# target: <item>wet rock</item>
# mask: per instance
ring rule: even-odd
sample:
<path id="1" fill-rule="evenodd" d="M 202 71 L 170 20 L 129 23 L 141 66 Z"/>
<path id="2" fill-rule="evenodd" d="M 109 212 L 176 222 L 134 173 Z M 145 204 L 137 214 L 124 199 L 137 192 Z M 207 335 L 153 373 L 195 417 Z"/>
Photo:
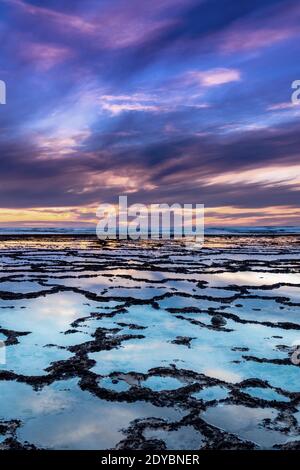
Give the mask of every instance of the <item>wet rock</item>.
<path id="1" fill-rule="evenodd" d="M 218 315 L 214 315 L 211 320 L 212 325 L 218 327 L 225 326 L 227 322 L 225 318 L 221 315 L 217 314 Z"/>
<path id="2" fill-rule="evenodd" d="M 289 442 L 285 444 L 281 445 L 277 445 L 273 446 L 274 449 L 281 450 L 300 450 L 300 441 L 298 440 L 290 442 Z"/>
<path id="3" fill-rule="evenodd" d="M 192 337 L 181 336 L 177 336 L 173 341 L 170 342 L 173 344 L 184 345 L 188 347 L 189 349 L 191 346 L 191 344 L 190 344 L 193 339 L 196 339 Z"/>

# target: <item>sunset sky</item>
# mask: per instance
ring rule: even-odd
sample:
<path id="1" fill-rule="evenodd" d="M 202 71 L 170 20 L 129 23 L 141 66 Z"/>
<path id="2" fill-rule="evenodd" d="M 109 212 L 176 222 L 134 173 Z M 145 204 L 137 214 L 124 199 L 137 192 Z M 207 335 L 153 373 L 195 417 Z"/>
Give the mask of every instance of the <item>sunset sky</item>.
<path id="1" fill-rule="evenodd" d="M 95 223 L 96 208 L 101 203 L 116 203 L 119 195 L 127 194 L 131 203 L 204 203 L 206 208 L 206 224 L 214 225 L 300 225 L 300 105 L 291 104 L 292 82 L 300 78 L 300 0 L 68 0 L 0 0 L 0 79 L 7 84 L 7 105 L 0 105 L 0 225 L 81 225 Z"/>

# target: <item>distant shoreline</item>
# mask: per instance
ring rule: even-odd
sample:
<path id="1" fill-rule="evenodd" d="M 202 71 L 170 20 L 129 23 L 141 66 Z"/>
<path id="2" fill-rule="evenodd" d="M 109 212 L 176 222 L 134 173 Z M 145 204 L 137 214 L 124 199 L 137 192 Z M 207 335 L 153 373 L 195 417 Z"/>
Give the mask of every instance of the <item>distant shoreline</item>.
<path id="1" fill-rule="evenodd" d="M 96 226 L 91 227 L 0 227 L 0 239 L 11 237 L 17 238 L 22 237 L 74 237 L 78 238 L 82 237 L 87 238 L 96 238 Z M 217 227 L 206 227 L 204 231 L 204 237 L 240 237 L 251 236 L 255 237 L 266 236 L 291 236 L 300 235 L 300 226 L 246 226 L 240 226 L 224 227 L 221 226 Z M 173 233 L 171 228 L 171 239 Z M 151 232 L 148 235 L 150 239 Z"/>
<path id="2" fill-rule="evenodd" d="M 47 238 L 53 239 L 63 238 L 70 239 L 68 238 L 85 239 L 98 239 L 96 234 L 88 233 L 23 233 L 9 233 L 5 234 L 0 232 L 0 240 L 35 239 L 41 238 L 43 239 Z M 300 232 L 288 232 L 284 233 L 280 232 L 276 233 L 272 232 L 264 232 L 258 233 L 253 232 L 245 233 L 247 232 L 239 233 L 206 233 L 205 236 L 207 238 L 244 238 L 249 237 L 258 238 L 265 237 L 269 238 L 282 237 L 291 237 L 300 236 Z M 140 241 L 161 241 L 159 242 L 174 240 L 174 238 L 166 239 L 160 238 L 154 239 L 148 238 L 150 239 L 136 240 L 137 244 Z M 117 238 L 110 240 L 98 240 L 104 243 L 111 241 L 125 241 L 127 240 Z M 128 237 L 127 241 L 135 241 Z"/>

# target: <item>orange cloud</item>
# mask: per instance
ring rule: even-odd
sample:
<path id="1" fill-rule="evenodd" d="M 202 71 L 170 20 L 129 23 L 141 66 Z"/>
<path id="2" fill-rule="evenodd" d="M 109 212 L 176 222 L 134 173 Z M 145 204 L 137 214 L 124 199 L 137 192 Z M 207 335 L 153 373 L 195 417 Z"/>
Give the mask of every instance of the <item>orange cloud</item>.
<path id="1" fill-rule="evenodd" d="M 293 186 L 293 190 L 300 190 L 300 165 L 282 166 L 277 166 L 270 166 L 235 172 L 228 172 L 211 178 L 204 184 L 208 185 L 223 184 L 227 185 L 238 184 L 260 184 L 264 186 Z"/>
<path id="2" fill-rule="evenodd" d="M 3 226 L 40 226 L 62 226 L 88 224 L 95 227 L 98 221 L 96 214 L 98 203 L 84 207 L 76 206 L 52 208 L 1 209 L 0 210 L 0 225 Z M 247 226 L 252 225 L 288 225 L 299 224 L 300 220 L 300 209 L 290 206 L 274 206 L 262 208 L 247 208 L 228 206 L 219 206 L 213 207 L 205 208 L 205 226 L 234 226 L 242 225 Z"/>

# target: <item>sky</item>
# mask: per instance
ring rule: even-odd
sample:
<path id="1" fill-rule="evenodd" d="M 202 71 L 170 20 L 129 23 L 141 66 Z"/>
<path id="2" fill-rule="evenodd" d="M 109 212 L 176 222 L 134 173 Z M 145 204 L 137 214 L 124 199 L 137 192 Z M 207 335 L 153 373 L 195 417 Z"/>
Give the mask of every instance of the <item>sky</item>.
<path id="1" fill-rule="evenodd" d="M 300 106 L 291 102 L 291 83 L 300 78 L 300 2 L 296 0 L 67 0 L 0 0 L 0 79 L 6 83 L 6 105 L 0 105 L 0 225 L 82 225 L 95 223 L 97 206 L 102 203 L 117 203 L 118 195 L 128 195 L 129 203 L 189 203 L 206 205 L 206 225 L 300 225 Z"/>

